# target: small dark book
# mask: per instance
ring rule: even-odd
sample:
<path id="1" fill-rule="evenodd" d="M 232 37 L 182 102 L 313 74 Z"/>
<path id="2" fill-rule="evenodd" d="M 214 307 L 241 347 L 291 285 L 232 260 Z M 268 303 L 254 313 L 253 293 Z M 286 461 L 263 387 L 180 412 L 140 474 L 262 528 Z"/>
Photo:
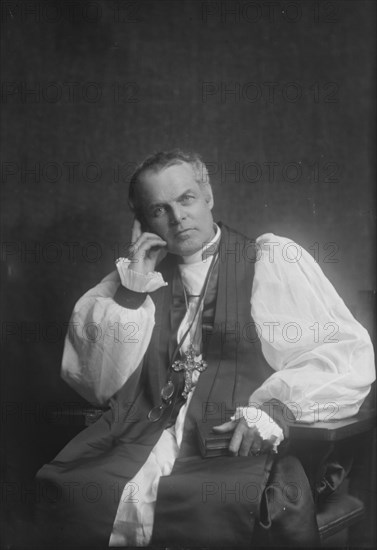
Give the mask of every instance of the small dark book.
<path id="1" fill-rule="evenodd" d="M 218 433 L 213 430 L 213 426 L 218 426 L 223 423 L 220 419 L 216 421 L 210 420 L 205 422 L 201 420 L 197 422 L 197 435 L 200 452 L 203 458 L 206 458 L 222 456 L 226 456 L 230 454 L 228 450 L 229 444 L 234 432 Z"/>

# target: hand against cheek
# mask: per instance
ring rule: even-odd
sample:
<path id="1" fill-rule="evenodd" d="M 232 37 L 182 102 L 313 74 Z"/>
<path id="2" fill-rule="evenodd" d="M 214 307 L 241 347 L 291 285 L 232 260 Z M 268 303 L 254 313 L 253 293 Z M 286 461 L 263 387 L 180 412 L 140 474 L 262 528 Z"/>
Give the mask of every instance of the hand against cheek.
<path id="1" fill-rule="evenodd" d="M 260 453 L 272 449 L 272 444 L 268 441 L 263 441 L 256 427 L 248 427 L 246 420 L 242 418 L 239 420 L 235 420 L 227 422 L 219 426 L 212 428 L 218 433 L 225 433 L 230 431 L 234 431 L 229 447 L 229 450 L 232 455 L 237 456 L 259 455 Z"/>
<path id="2" fill-rule="evenodd" d="M 156 266 L 167 254 L 166 247 L 167 243 L 156 234 L 148 232 L 142 232 L 140 222 L 135 218 L 132 230 L 131 243 L 128 253 L 128 258 L 131 262 L 129 268 L 136 272 L 147 274 L 154 271 Z"/>

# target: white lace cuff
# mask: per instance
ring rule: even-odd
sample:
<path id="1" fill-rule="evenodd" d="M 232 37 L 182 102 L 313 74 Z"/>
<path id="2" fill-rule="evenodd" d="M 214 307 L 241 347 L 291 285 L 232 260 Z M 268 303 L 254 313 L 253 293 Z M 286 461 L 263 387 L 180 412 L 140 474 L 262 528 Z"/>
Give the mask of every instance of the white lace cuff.
<path id="1" fill-rule="evenodd" d="M 131 262 L 129 259 L 122 257 L 116 260 L 116 266 L 123 286 L 135 292 L 139 292 L 146 293 L 153 292 L 163 286 L 167 286 L 160 272 L 150 272 L 146 275 L 132 270 L 129 266 Z"/>
<path id="2" fill-rule="evenodd" d="M 283 431 L 267 413 L 255 407 L 250 406 L 248 407 L 237 407 L 237 408 L 234 414 L 231 418 L 231 420 L 238 420 L 243 417 L 249 427 L 256 427 L 260 436 L 264 440 L 269 440 L 273 445 L 273 452 L 277 452 L 277 447 L 284 439 Z"/>

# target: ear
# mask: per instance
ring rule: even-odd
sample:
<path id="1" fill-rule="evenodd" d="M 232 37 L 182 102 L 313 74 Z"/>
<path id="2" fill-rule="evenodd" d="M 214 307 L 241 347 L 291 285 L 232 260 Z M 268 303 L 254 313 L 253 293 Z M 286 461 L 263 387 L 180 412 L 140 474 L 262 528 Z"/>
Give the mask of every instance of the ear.
<path id="1" fill-rule="evenodd" d="M 214 205 L 214 202 L 212 189 L 210 185 L 206 185 L 205 192 L 205 199 L 209 206 L 209 207 L 211 211 Z"/>

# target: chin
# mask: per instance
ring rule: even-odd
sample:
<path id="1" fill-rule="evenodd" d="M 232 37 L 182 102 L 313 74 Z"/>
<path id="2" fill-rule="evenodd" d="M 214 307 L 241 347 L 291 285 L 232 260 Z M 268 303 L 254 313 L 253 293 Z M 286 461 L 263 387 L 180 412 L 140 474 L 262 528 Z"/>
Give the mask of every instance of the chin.
<path id="1" fill-rule="evenodd" d="M 197 252 L 202 248 L 202 244 L 200 243 L 190 243 L 186 242 L 188 243 L 183 243 L 179 245 L 173 246 L 170 251 L 172 253 L 181 256 L 189 256 Z"/>

